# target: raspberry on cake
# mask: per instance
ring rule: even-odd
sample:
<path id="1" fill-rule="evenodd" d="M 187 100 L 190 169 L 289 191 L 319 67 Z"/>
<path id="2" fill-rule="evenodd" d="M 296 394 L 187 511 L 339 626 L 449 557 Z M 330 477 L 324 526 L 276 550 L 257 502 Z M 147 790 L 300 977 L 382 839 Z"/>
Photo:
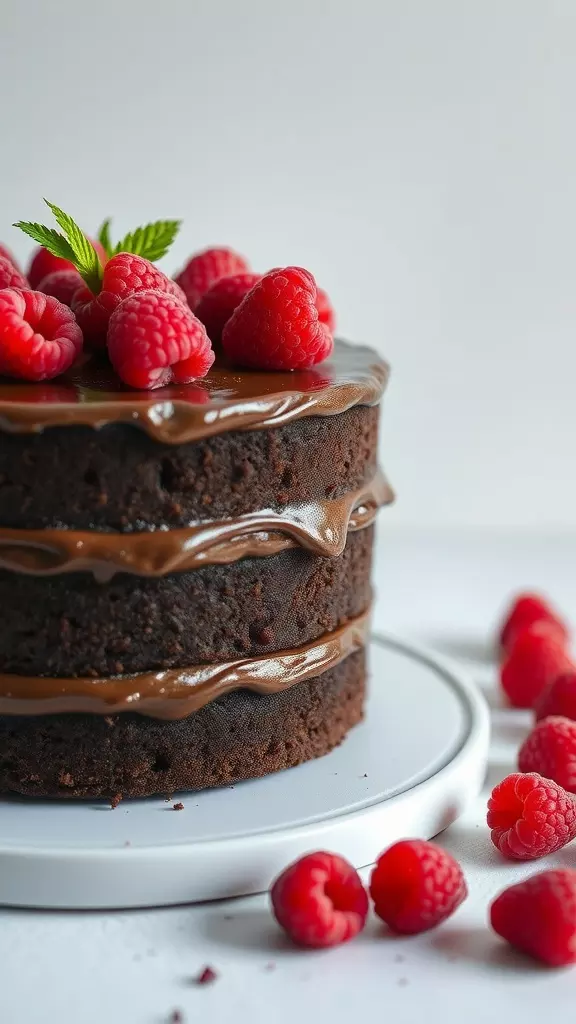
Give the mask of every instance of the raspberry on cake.
<path id="1" fill-rule="evenodd" d="M 25 289 L 29 289 L 29 285 L 26 279 L 21 273 L 8 259 L 4 258 L 0 255 L 0 289 L 10 288 Z"/>
<path id="2" fill-rule="evenodd" d="M 72 269 L 70 270 L 64 270 L 54 271 L 43 278 L 38 286 L 38 290 L 54 297 L 66 305 L 71 306 L 73 297 L 83 285 L 82 279 L 76 270 Z"/>
<path id="3" fill-rule="evenodd" d="M 71 311 L 52 297 L 30 290 L 0 289 L 0 373 L 33 381 L 47 380 L 63 373 L 72 365 L 82 348 L 82 334 Z"/>
<path id="4" fill-rule="evenodd" d="M 111 317 L 107 337 L 108 351 L 112 364 L 122 381 L 135 388 L 152 389 L 174 382 L 186 383 L 205 376 L 214 361 L 214 353 L 203 325 L 185 305 L 172 295 L 156 291 L 138 291 L 122 301 Z"/>
<path id="5" fill-rule="evenodd" d="M 326 359 L 332 351 L 333 340 L 327 326 L 320 321 L 316 304 L 317 290 L 314 276 L 299 266 L 270 271 L 246 295 L 225 325 L 222 335 L 222 343 L 225 354 L 236 365 L 258 369 L 279 370 L 306 369 Z"/>
<path id="6" fill-rule="evenodd" d="M 222 278 L 210 287 L 200 300 L 195 309 L 195 314 L 201 322 L 205 325 L 208 336 L 214 345 L 221 345 L 223 328 L 240 302 L 260 279 L 261 275 L 249 273 L 244 273 Z"/>
<path id="7" fill-rule="evenodd" d="M 188 303 L 191 309 L 196 313 L 196 306 L 212 285 L 222 278 L 251 272 L 247 261 L 240 255 L 229 248 L 221 247 L 208 249 L 193 256 L 175 279 L 185 294 Z"/>

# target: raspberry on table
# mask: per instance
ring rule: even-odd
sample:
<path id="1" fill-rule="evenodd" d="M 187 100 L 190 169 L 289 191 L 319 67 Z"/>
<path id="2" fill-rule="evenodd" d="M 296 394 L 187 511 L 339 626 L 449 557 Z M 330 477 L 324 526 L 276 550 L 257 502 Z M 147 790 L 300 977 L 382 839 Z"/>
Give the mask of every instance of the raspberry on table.
<path id="1" fill-rule="evenodd" d="M 39 284 L 37 290 L 54 297 L 64 304 L 70 307 L 75 293 L 85 285 L 80 275 L 75 269 L 70 270 L 65 270 L 55 271 L 47 275 Z"/>
<path id="2" fill-rule="evenodd" d="M 551 966 L 563 966 L 576 962 L 576 870 L 566 868 L 545 871 L 534 875 L 524 881 L 506 888 L 492 903 L 490 909 L 490 922 L 494 931 L 514 947 Z"/>
<path id="3" fill-rule="evenodd" d="M 555 782 L 533 771 L 526 773 L 512 773 L 494 788 L 488 802 L 487 823 L 491 831 L 491 840 L 503 856 L 512 860 L 531 860 L 557 851 L 576 837 L 576 804 L 571 796 Z"/>
<path id="4" fill-rule="evenodd" d="M 56 377 L 71 366 L 82 349 L 82 333 L 71 310 L 54 298 L 32 290 L 5 289 L 0 291 L 0 372 L 6 375 L 33 381 L 41 381 Z"/>
<path id="5" fill-rule="evenodd" d="M 195 309 L 195 314 L 204 325 L 213 345 L 220 345 L 224 326 L 236 308 L 242 300 L 260 279 L 261 275 L 250 273 L 244 273 L 218 279 L 206 292 L 199 301 Z"/>
<path id="6" fill-rule="evenodd" d="M 537 772 L 547 779 L 552 780 L 569 793 L 576 793 L 576 722 L 560 716 L 553 716 L 540 720 L 521 746 L 518 757 L 519 770 L 523 772 Z"/>
<path id="7" fill-rule="evenodd" d="M 97 348 L 105 347 L 109 320 L 114 311 L 126 297 L 137 292 L 153 290 L 172 295 L 180 301 L 184 300 L 180 287 L 149 261 L 139 256 L 128 253 L 119 253 L 111 258 L 104 267 L 101 291 L 96 295 L 83 283 L 73 297 L 72 306 L 81 328 L 86 342 Z"/>
<path id="8" fill-rule="evenodd" d="M 246 259 L 228 247 L 210 248 L 193 256 L 175 279 L 185 294 L 190 307 L 195 313 L 197 304 L 210 287 L 222 278 L 243 274 L 250 272 L 250 267 Z"/>
<path id="9" fill-rule="evenodd" d="M 334 309 L 327 293 L 324 289 L 317 287 L 316 304 L 318 311 L 319 320 L 327 326 L 331 334 L 334 334 L 336 323 L 336 318 Z"/>
<path id="10" fill-rule="evenodd" d="M 435 927 L 450 916 L 467 896 L 467 885 L 460 865 L 449 853 L 431 842 L 418 839 L 407 839 L 395 843 L 378 858 L 370 880 L 370 894 L 374 904 L 375 913 L 395 932 L 403 934 L 416 934 Z"/>
<path id="11" fill-rule="evenodd" d="M 270 370 L 295 370 L 306 369 L 327 358 L 333 349 L 333 339 L 326 325 L 320 322 L 316 302 L 316 284 L 312 275 L 302 268 L 288 267 L 269 272 L 255 285 L 238 306 L 225 326 L 222 335 L 222 343 L 225 354 L 235 364 L 255 369 Z"/>
<path id="12" fill-rule="evenodd" d="M 499 643 L 502 650 L 508 653 L 521 632 L 530 627 L 535 623 L 546 623 L 556 632 L 560 641 L 567 644 L 569 637 L 569 631 L 567 626 L 546 599 L 537 594 L 529 593 L 524 593 L 515 598 L 506 616 L 499 635 Z"/>
<path id="13" fill-rule="evenodd" d="M 305 947 L 318 948 L 334 946 L 354 938 L 363 928 L 367 918 L 369 906 L 368 896 L 359 875 L 352 865 L 338 855 L 320 851 L 304 856 L 286 869 L 273 884 L 271 891 L 272 910 L 277 921 L 295 943 Z"/>
<path id="14" fill-rule="evenodd" d="M 132 294 L 122 301 L 110 318 L 108 330 L 108 352 L 114 368 L 124 382 L 134 388 L 153 389 L 172 382 L 186 383 L 206 375 L 214 360 L 214 354 L 204 327 L 187 306 L 173 295 L 158 291 L 146 290 Z"/>
<path id="15" fill-rule="evenodd" d="M 550 683 L 573 667 L 573 662 L 563 643 L 555 632 L 551 632 L 538 622 L 518 634 L 501 667 L 500 674 L 501 685 L 511 705 L 520 708 L 532 708 Z"/>
<path id="16" fill-rule="evenodd" d="M 72 263 L 60 257 L 52 255 L 48 250 L 43 247 L 39 247 L 33 252 L 27 275 L 31 288 L 36 288 L 47 275 L 53 272 L 61 270 L 73 270 L 75 269 Z M 104 250 L 100 243 L 91 239 L 92 244 L 98 254 L 103 265 L 105 264 L 107 258 Z"/>
<path id="17" fill-rule="evenodd" d="M 11 261 L 0 255 L 0 289 L 10 288 L 25 289 L 29 289 L 29 283 L 23 275 Z"/>
<path id="18" fill-rule="evenodd" d="M 561 716 L 576 721 L 576 671 L 571 671 L 559 676 L 545 689 L 535 704 L 534 709 L 537 721 L 550 716 Z"/>

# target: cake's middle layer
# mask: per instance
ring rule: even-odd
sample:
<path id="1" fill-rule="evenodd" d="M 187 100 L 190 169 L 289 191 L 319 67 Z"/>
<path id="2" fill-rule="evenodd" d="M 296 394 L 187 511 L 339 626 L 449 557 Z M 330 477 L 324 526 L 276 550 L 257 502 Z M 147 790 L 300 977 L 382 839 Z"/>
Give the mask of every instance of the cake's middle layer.
<path id="1" fill-rule="evenodd" d="M 0 665 L 4 673 L 38 676 L 102 676 L 225 661 L 229 659 L 297 647 L 334 630 L 366 610 L 370 602 L 370 573 L 374 529 L 369 527 L 350 534 L 343 554 L 336 558 L 325 558 L 297 548 L 264 558 L 250 558 L 228 565 L 208 566 L 152 579 L 119 573 L 108 584 L 97 583 L 91 573 L 78 573 L 42 578 L 0 570 L 0 605 L 3 621 L 0 636 Z"/>

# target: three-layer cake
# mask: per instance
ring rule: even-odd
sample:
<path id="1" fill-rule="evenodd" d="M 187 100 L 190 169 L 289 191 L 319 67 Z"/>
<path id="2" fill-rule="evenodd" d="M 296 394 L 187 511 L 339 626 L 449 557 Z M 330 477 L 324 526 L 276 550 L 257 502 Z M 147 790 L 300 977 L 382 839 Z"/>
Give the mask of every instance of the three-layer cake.
<path id="1" fill-rule="evenodd" d="M 215 368 L 198 384 L 167 387 L 153 393 L 127 391 L 108 369 L 89 360 L 67 377 L 48 384 L 0 384 L 0 606 L 4 625 L 0 634 L 0 792 L 66 797 L 139 796 L 226 784 L 286 768 L 330 751 L 363 715 L 374 515 L 393 496 L 377 465 L 378 406 L 387 378 L 387 367 L 370 349 L 337 342 L 331 359 L 308 371 L 267 373 Z"/>

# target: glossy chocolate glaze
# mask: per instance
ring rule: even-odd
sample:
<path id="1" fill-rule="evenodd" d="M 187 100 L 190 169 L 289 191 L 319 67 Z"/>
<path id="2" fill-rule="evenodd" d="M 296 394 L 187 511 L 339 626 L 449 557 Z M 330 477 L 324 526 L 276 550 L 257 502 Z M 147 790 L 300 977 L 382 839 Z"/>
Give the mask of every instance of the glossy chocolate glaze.
<path id="1" fill-rule="evenodd" d="M 221 521 L 205 521 L 187 528 L 123 534 L 107 532 L 48 529 L 38 530 L 0 528 L 0 568 L 32 575 L 47 576 L 70 572 L 90 571 L 101 582 L 107 582 L 117 571 L 154 577 L 209 564 L 227 564 L 249 556 L 270 556 L 290 547 L 300 546 L 320 556 L 333 557 L 342 554 L 348 532 L 364 528 L 373 522 L 378 508 L 393 501 L 393 493 L 382 473 L 378 472 L 368 484 L 339 498 L 318 500 L 286 507 L 280 512 L 264 510 Z"/>
<path id="2" fill-rule="evenodd" d="M 215 699 L 240 688 L 247 688 L 260 694 L 272 694 L 319 675 L 338 664 L 365 644 L 369 628 L 369 611 L 336 630 L 299 648 L 258 657 L 240 659 L 221 664 L 143 673 L 131 676 L 103 678 L 47 678 L 0 674 L 0 715 L 42 715 L 74 712 L 107 715 L 128 711 L 163 720 L 183 719 Z"/>
<path id="3" fill-rule="evenodd" d="M 138 392 L 123 387 L 109 365 L 92 357 L 86 359 L 66 375 L 52 382 L 28 384 L 0 381 L 0 430 L 17 433 L 35 433 L 52 426 L 87 425 L 97 429 L 112 423 L 129 423 L 146 431 L 152 438 L 165 443 L 179 444 L 234 430 L 267 429 L 307 416 L 325 416 L 339 414 L 356 405 L 374 405 L 380 400 L 388 378 L 388 366 L 369 348 L 336 341 L 332 358 L 309 370 L 292 372 L 260 372 L 234 369 L 217 363 L 205 378 L 193 384 L 170 386 L 153 391 Z"/>

